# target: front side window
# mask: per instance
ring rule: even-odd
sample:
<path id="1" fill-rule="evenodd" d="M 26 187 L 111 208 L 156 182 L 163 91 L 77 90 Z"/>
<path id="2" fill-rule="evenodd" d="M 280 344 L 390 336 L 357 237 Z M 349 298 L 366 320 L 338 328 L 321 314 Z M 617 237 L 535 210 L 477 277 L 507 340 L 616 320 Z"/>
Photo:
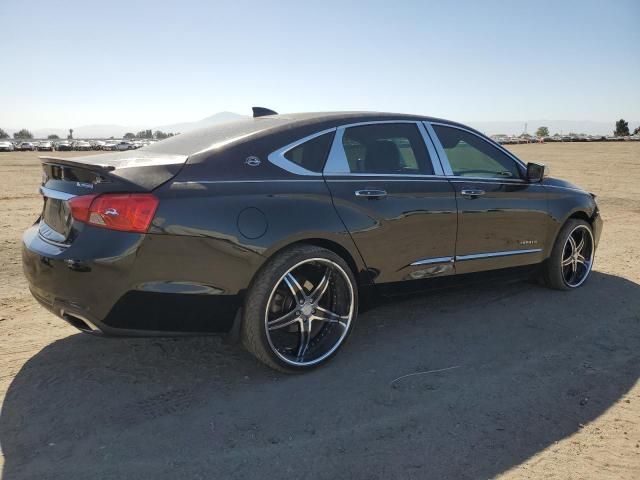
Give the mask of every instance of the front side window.
<path id="1" fill-rule="evenodd" d="M 373 124 L 346 128 L 342 140 L 342 144 L 349 167 L 350 173 L 393 174 L 434 174 L 424 142 L 416 125 L 408 123 L 398 123 L 396 124 Z"/>
<path id="2" fill-rule="evenodd" d="M 323 168 L 334 136 L 333 132 L 315 137 L 287 151 L 284 155 L 288 160 L 308 170 L 315 172 L 321 172 Z"/>
<path id="3" fill-rule="evenodd" d="M 521 172 L 516 162 L 505 153 L 476 135 L 457 128 L 438 125 L 432 125 L 447 155 L 448 161 L 455 176 L 522 179 Z"/>

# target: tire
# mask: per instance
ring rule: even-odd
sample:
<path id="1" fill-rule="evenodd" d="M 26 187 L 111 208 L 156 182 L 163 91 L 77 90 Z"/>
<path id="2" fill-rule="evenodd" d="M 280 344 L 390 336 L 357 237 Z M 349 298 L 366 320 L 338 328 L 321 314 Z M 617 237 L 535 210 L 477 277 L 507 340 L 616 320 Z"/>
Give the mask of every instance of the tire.
<path id="1" fill-rule="evenodd" d="M 352 330 L 357 316 L 358 290 L 354 275 L 345 260 L 330 250 L 310 245 L 296 245 L 280 252 L 268 261 L 254 277 L 244 303 L 241 328 L 241 341 L 245 348 L 266 365 L 281 372 L 290 373 L 304 372 L 324 364 L 332 358 L 344 344 Z"/>
<path id="2" fill-rule="evenodd" d="M 542 278 L 544 284 L 550 288 L 561 290 L 571 290 L 579 287 L 586 281 L 590 274 L 595 252 L 595 245 L 591 226 L 586 221 L 578 219 L 569 219 L 561 229 L 555 241 L 551 255 L 546 261 L 543 267 Z M 580 255 L 575 249 L 579 246 L 581 235 L 584 235 L 584 243 L 581 250 L 584 254 Z M 575 264 L 576 271 L 572 270 Z"/>

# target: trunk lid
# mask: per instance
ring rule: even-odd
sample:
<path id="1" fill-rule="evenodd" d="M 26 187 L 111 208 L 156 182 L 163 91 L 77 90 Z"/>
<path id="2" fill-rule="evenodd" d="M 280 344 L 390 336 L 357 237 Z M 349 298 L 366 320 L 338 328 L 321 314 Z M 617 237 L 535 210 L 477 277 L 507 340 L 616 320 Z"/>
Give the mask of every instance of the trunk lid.
<path id="1" fill-rule="evenodd" d="M 73 228 L 73 220 L 68 200 L 79 195 L 92 195 L 121 192 L 126 193 L 150 192 L 175 176 L 187 161 L 187 156 L 143 151 L 129 151 L 109 154 L 64 158 L 49 156 L 41 157 L 43 172 L 41 191 L 44 201 L 39 227 L 39 233 L 46 240 L 63 245 L 72 243 L 78 230 Z"/>

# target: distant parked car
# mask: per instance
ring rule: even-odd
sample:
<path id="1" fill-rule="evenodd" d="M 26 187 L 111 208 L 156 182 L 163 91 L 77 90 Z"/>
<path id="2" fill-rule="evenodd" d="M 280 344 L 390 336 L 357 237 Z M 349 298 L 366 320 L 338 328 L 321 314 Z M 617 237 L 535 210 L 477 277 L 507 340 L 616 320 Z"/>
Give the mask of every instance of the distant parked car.
<path id="1" fill-rule="evenodd" d="M 108 151 L 117 150 L 116 145 L 117 147 L 118 142 L 114 141 L 108 141 L 103 145 L 102 150 Z"/>
<path id="2" fill-rule="evenodd" d="M 132 143 L 124 141 L 121 141 L 115 145 L 115 150 L 122 151 L 128 150 L 135 149 L 135 148 Z"/>
<path id="3" fill-rule="evenodd" d="M 37 146 L 37 150 L 40 151 L 53 151 L 53 143 L 49 141 L 42 141 L 44 142 L 40 142 Z"/>
<path id="4" fill-rule="evenodd" d="M 21 142 L 14 148 L 18 151 L 32 151 L 36 150 L 36 147 L 33 142 Z"/>
<path id="5" fill-rule="evenodd" d="M 98 141 L 100 140 L 91 142 L 93 150 L 102 150 L 105 144 L 105 142 L 103 141 Z"/>
<path id="6" fill-rule="evenodd" d="M 69 151 L 73 150 L 71 142 L 67 141 L 61 141 L 56 144 L 55 149 L 58 151 Z"/>
<path id="7" fill-rule="evenodd" d="M 80 151 L 88 151 L 92 149 L 92 147 L 90 143 L 86 141 L 77 141 L 74 145 L 74 149 Z"/>
<path id="8" fill-rule="evenodd" d="M 9 141 L 0 141 L 0 151 L 14 151 L 15 148 L 14 147 L 13 143 Z"/>

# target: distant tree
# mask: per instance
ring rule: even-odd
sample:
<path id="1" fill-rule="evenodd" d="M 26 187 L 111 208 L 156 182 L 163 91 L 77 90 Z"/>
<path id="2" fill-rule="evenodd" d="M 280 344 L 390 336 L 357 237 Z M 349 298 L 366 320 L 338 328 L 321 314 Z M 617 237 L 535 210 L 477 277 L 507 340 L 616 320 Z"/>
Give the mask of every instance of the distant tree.
<path id="1" fill-rule="evenodd" d="M 55 134 L 48 135 L 48 140 L 59 140 L 60 138 L 59 136 Z"/>
<path id="2" fill-rule="evenodd" d="M 15 138 L 13 139 L 33 139 L 33 136 L 31 132 L 26 129 L 22 129 L 19 131 L 14 133 L 13 137 Z"/>
<path id="3" fill-rule="evenodd" d="M 152 130 L 148 129 L 149 130 L 144 130 L 140 131 L 136 134 L 136 138 L 143 139 L 151 139 L 153 138 L 153 134 Z"/>
<path id="4" fill-rule="evenodd" d="M 544 137 L 549 136 L 549 131 L 548 127 L 544 126 L 542 126 L 537 129 L 536 134 L 537 137 Z"/>
<path id="5" fill-rule="evenodd" d="M 156 130 L 154 133 L 154 138 L 160 140 L 164 139 L 168 137 L 168 134 L 159 130 Z"/>
<path id="6" fill-rule="evenodd" d="M 628 123 L 624 119 L 620 119 L 620 120 L 616 122 L 614 134 L 614 136 L 629 136 L 629 130 Z"/>
<path id="7" fill-rule="evenodd" d="M 9 134 L 4 131 L 4 130 L 0 128 L 0 139 L 5 139 L 10 138 Z"/>
<path id="8" fill-rule="evenodd" d="M 73 129 L 69 129 L 69 135 L 67 137 L 68 140 L 72 140 L 73 138 Z"/>
<path id="9" fill-rule="evenodd" d="M 135 134 L 131 132 L 127 132 L 123 137 L 123 138 L 128 140 L 133 139 L 137 136 Z"/>
<path id="10" fill-rule="evenodd" d="M 633 135 L 637 135 L 640 134 L 640 127 L 638 127 L 633 131 Z M 1 135 L 0 138 L 2 138 Z M 1 128 L 0 130 L 1 132 Z"/>

